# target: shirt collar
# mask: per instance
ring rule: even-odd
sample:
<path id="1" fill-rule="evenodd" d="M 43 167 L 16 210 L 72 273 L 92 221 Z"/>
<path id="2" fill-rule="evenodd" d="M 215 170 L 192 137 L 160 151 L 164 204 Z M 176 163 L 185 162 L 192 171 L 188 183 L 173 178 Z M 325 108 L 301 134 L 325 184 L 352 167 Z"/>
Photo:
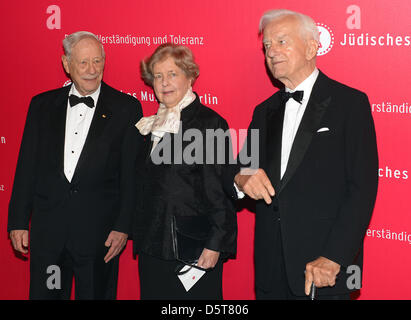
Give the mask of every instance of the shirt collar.
<path id="1" fill-rule="evenodd" d="M 304 91 L 303 101 L 308 100 L 315 82 L 319 74 L 319 72 L 318 68 L 315 68 L 313 72 L 302 82 L 293 90 L 286 88 L 284 89 L 288 92 L 292 92 L 299 91 L 301 90 Z"/>
<path id="2" fill-rule="evenodd" d="M 87 97 L 91 96 L 94 102 L 95 107 L 97 104 L 101 89 L 101 82 L 100 84 L 96 91 L 89 95 L 84 96 Z M 69 95 L 73 94 L 79 97 L 83 97 L 78 91 L 73 83 L 70 90 Z"/>

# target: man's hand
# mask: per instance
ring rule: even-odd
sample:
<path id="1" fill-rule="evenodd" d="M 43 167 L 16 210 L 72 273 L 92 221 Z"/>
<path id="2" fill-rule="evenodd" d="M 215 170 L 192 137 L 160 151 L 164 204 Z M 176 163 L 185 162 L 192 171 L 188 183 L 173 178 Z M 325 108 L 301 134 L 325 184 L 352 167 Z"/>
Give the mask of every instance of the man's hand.
<path id="1" fill-rule="evenodd" d="M 13 248 L 17 251 L 23 254 L 27 254 L 28 252 L 28 246 L 29 234 L 28 230 L 14 230 L 10 231 L 10 237 L 12 244 Z"/>
<path id="2" fill-rule="evenodd" d="M 271 204 L 272 200 L 270 199 L 275 195 L 275 191 L 271 183 L 264 170 L 262 169 L 252 170 L 248 168 L 249 172 L 243 169 L 235 176 L 234 180 L 238 188 L 249 196 L 253 199 L 258 200 L 263 199 L 267 204 Z"/>
<path id="3" fill-rule="evenodd" d="M 114 257 L 119 254 L 127 242 L 128 235 L 124 233 L 116 231 L 111 231 L 105 243 L 105 246 L 110 248 L 104 258 L 105 263 L 107 263 Z"/>
<path id="4" fill-rule="evenodd" d="M 340 272 L 340 265 L 324 257 L 320 257 L 315 260 L 310 262 L 306 264 L 305 281 L 305 294 L 309 296 L 310 292 L 312 283 L 313 281 L 315 285 L 318 288 L 329 286 L 334 286 L 335 284 L 337 274 Z"/>
<path id="5" fill-rule="evenodd" d="M 220 254 L 219 252 L 204 248 L 202 253 L 198 261 L 198 266 L 205 269 L 214 268 L 218 260 Z"/>

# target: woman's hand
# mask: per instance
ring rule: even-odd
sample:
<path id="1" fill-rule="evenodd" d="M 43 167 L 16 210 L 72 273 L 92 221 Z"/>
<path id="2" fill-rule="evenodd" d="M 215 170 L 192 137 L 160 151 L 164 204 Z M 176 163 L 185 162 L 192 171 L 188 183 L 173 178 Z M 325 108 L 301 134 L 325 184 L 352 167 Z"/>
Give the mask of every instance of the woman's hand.
<path id="1" fill-rule="evenodd" d="M 198 266 L 205 269 L 214 268 L 218 260 L 220 253 L 216 251 L 211 250 L 206 248 L 204 248 L 202 253 L 198 261 Z"/>

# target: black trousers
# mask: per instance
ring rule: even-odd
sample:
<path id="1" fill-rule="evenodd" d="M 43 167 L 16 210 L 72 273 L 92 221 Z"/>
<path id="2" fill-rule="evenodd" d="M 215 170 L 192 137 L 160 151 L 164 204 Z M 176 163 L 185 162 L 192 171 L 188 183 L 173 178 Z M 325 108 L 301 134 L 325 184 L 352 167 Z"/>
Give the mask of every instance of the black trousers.
<path id="1" fill-rule="evenodd" d="M 80 255 L 66 247 L 60 252 L 32 251 L 30 255 L 30 285 L 29 298 L 35 300 L 41 299 L 52 300 L 70 299 L 72 287 L 73 277 L 75 285 L 75 300 L 97 299 L 96 300 L 116 299 L 119 257 L 117 256 L 111 260 L 106 264 L 103 259 L 105 255 L 91 256 Z"/>
<path id="2" fill-rule="evenodd" d="M 174 271 L 182 264 L 174 260 L 170 261 L 164 260 L 144 254 L 140 254 L 138 258 L 141 300 L 201 300 L 205 299 L 210 300 L 222 300 L 222 278 L 223 264 L 220 260 L 213 270 L 209 271 L 187 292 Z"/>
<path id="3" fill-rule="evenodd" d="M 275 256 L 275 261 L 271 277 L 267 277 L 270 281 L 270 289 L 266 290 L 256 287 L 256 300 L 308 300 L 311 298 L 307 296 L 298 296 L 294 295 L 290 288 L 288 283 L 283 250 L 281 236 L 281 231 L 280 220 L 276 218 L 275 229 L 273 231 L 276 235 L 276 239 L 273 245 L 273 253 Z M 321 295 L 317 295 L 315 299 L 320 300 L 350 300 L 350 293 L 339 295 L 329 295 L 325 296 Z"/>

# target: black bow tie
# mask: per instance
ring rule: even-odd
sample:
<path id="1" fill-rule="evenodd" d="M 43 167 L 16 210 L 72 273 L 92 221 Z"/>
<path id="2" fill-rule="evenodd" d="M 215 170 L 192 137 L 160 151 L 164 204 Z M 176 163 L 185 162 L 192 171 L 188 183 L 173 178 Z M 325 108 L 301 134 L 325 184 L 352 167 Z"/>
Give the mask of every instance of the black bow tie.
<path id="1" fill-rule="evenodd" d="M 80 103 L 83 103 L 87 105 L 88 107 L 93 108 L 94 106 L 94 102 L 93 98 L 89 96 L 87 97 L 79 97 L 75 95 L 71 94 L 69 97 L 69 102 L 71 107 L 72 107 Z"/>
<path id="2" fill-rule="evenodd" d="M 281 90 L 280 92 L 280 96 L 283 102 L 284 103 L 285 103 L 291 98 L 300 103 L 301 103 L 302 100 L 304 95 L 304 91 L 286 92 L 285 90 Z"/>

